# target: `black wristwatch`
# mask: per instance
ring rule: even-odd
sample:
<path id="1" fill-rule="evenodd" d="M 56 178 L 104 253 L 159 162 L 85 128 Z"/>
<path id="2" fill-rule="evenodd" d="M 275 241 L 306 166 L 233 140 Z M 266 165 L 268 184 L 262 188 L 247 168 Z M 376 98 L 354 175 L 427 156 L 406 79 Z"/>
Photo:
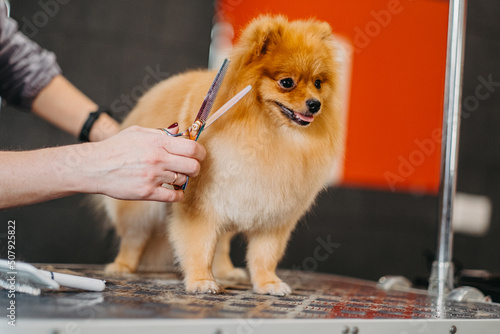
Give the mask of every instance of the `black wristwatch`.
<path id="1" fill-rule="evenodd" d="M 110 112 L 107 108 L 103 107 L 99 107 L 96 111 L 90 113 L 89 116 L 85 122 L 80 133 L 79 140 L 83 142 L 88 142 L 90 141 L 89 137 L 91 129 L 95 122 L 100 116 L 103 112 L 111 116 Z"/>

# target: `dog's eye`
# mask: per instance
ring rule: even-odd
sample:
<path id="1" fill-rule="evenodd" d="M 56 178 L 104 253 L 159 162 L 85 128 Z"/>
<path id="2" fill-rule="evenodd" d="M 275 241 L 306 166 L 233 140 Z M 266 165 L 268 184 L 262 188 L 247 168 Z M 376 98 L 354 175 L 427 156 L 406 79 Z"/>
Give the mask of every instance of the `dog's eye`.
<path id="1" fill-rule="evenodd" d="M 314 86 L 318 89 L 322 88 L 321 87 L 321 82 L 322 84 L 321 80 L 317 79 L 316 81 L 315 79 Z"/>
<path id="2" fill-rule="evenodd" d="M 284 78 L 279 81 L 279 83 L 283 88 L 288 89 L 292 88 L 296 85 L 295 84 L 292 78 Z"/>

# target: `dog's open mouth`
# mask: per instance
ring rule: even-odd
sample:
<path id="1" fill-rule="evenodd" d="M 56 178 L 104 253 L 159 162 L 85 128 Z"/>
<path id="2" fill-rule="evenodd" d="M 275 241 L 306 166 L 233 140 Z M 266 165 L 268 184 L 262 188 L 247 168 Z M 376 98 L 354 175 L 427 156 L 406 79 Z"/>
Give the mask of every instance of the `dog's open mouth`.
<path id="1" fill-rule="evenodd" d="M 310 114 L 304 114 L 297 112 L 294 111 L 286 107 L 280 103 L 279 102 L 275 102 L 280 108 L 282 113 L 286 116 L 293 122 L 297 124 L 302 126 L 306 126 L 310 124 L 314 119 L 314 116 Z"/>

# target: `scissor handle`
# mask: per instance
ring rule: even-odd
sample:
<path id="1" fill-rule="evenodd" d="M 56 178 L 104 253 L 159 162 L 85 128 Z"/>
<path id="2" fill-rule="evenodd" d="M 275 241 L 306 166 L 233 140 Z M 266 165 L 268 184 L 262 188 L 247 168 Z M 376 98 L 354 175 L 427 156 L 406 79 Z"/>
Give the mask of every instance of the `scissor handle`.
<path id="1" fill-rule="evenodd" d="M 197 119 L 189 128 L 188 130 L 190 139 L 195 141 L 198 139 L 199 135 L 203 129 L 204 127 L 204 122 L 203 122 L 199 119 Z"/>
<path id="2" fill-rule="evenodd" d="M 197 119 L 188 129 L 181 133 L 174 134 L 170 133 L 167 129 L 163 128 L 158 128 L 161 130 L 165 132 L 168 136 L 175 137 L 183 137 L 196 141 L 204 127 L 204 122 L 200 121 L 202 120 Z"/>
<path id="3" fill-rule="evenodd" d="M 175 134 L 170 133 L 167 129 L 163 128 L 157 128 L 160 130 L 164 132 L 169 136 L 174 137 L 178 137 L 183 135 L 183 133 L 179 133 Z"/>
<path id="4" fill-rule="evenodd" d="M 188 129 L 181 133 L 174 134 L 170 133 L 167 129 L 163 128 L 158 128 L 161 130 L 165 132 L 168 136 L 175 137 L 185 137 L 186 139 L 190 139 L 196 141 L 197 141 L 198 138 L 205 125 L 201 120 L 197 119 Z M 173 185 L 173 186 L 175 190 L 181 190 L 179 189 L 185 190 L 187 186 L 189 179 L 189 177 L 187 177 L 186 182 L 181 186 Z"/>

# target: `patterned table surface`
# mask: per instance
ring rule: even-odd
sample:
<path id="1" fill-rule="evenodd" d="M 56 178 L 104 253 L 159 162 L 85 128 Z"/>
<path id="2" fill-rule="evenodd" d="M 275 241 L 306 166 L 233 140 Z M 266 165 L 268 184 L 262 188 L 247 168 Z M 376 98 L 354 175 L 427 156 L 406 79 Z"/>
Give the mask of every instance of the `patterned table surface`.
<path id="1" fill-rule="evenodd" d="M 382 290 L 373 282 L 325 274 L 297 271 L 279 271 L 279 276 L 293 288 L 293 294 L 283 297 L 253 294 L 249 283 L 224 282 L 225 292 L 217 295 L 186 294 L 178 275 L 174 273 L 152 273 L 130 274 L 122 276 L 110 276 L 103 273 L 102 266 L 70 265 L 55 265 L 51 270 L 84 275 L 107 280 L 106 289 L 102 292 L 88 292 L 70 289 L 46 290 L 39 296 L 20 294 L 16 297 L 19 317 L 25 318 L 64 319 L 72 318 L 79 319 L 109 319 L 113 318 L 134 319 L 169 318 L 175 319 L 232 318 L 311 319 L 315 318 L 334 319 L 500 319 L 500 304 L 488 303 L 468 303 L 446 302 L 438 307 L 436 299 L 428 297 L 424 291 L 399 292 Z M 7 291 L 0 292 L 0 306 L 8 303 Z"/>

